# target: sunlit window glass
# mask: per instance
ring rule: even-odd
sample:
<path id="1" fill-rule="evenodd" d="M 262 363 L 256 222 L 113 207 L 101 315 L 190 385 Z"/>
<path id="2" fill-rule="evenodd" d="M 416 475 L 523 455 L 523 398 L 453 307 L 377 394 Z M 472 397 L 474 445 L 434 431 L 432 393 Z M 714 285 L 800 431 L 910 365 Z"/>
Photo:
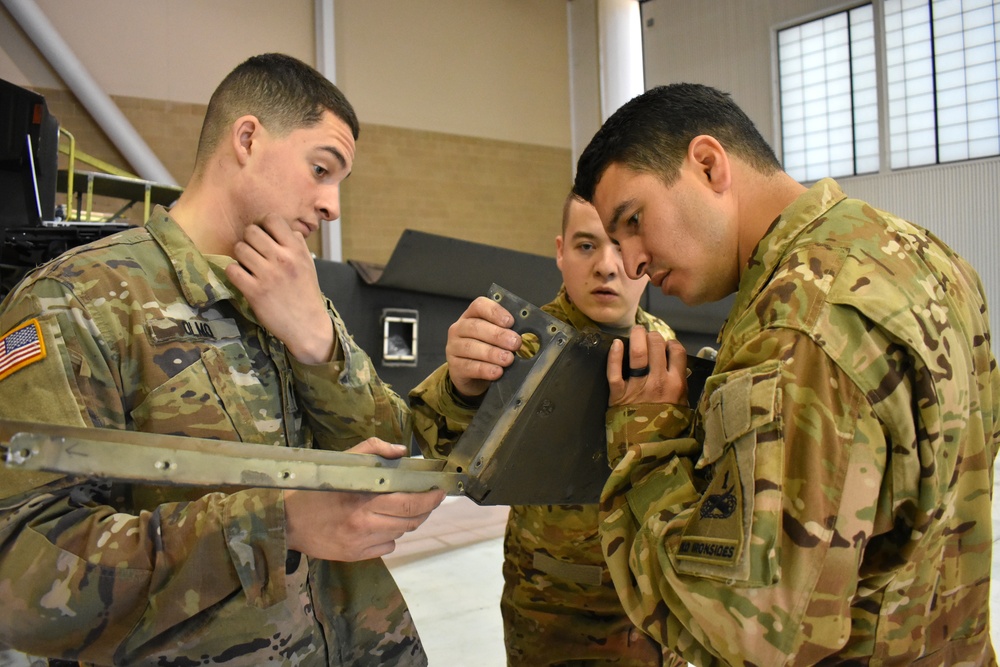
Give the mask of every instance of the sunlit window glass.
<path id="1" fill-rule="evenodd" d="M 870 4 L 778 31 L 778 56 L 781 109 L 783 166 L 788 173 L 800 181 L 813 181 L 826 176 L 841 176 L 875 172 L 879 170 L 878 107 L 873 12 Z"/>
<path id="2" fill-rule="evenodd" d="M 1000 0 L 886 0 L 884 4 L 890 159 L 890 165 L 894 169 L 1000 155 L 1000 96 L 998 92 L 998 68 Z"/>

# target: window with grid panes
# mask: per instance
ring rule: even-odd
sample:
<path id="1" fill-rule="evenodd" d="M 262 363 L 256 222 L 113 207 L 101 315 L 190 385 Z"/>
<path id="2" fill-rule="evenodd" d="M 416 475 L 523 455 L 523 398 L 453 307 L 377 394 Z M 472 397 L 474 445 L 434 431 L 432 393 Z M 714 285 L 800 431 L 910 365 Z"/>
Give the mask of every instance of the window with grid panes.
<path id="1" fill-rule="evenodd" d="M 783 165 L 786 172 L 801 181 L 813 181 L 826 176 L 841 176 L 877 172 L 879 167 L 878 106 L 873 11 L 871 5 L 866 5 L 778 31 L 778 56 Z"/>
<path id="2" fill-rule="evenodd" d="M 998 53 L 1000 49 L 1000 0 L 884 0 L 890 160 L 891 168 L 903 168 L 1000 155 L 1000 108 L 998 90 Z"/>

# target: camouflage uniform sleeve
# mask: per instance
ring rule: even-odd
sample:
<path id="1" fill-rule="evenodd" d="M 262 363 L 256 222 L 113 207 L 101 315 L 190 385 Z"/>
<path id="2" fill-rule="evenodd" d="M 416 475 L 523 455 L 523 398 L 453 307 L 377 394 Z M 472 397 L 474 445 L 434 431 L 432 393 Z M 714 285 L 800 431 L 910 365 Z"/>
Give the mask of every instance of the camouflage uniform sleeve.
<path id="1" fill-rule="evenodd" d="M 300 363 L 289 355 L 295 379 L 296 398 L 302 402 L 319 446 L 327 449 L 344 450 L 374 435 L 388 442 L 408 444 L 412 426 L 410 412 L 404 400 L 379 378 L 369 357 L 354 341 L 333 305 L 328 301 L 327 306 L 333 320 L 337 347 L 333 360 L 325 364 L 309 365 Z"/>
<path id="2" fill-rule="evenodd" d="M 609 459 L 617 463 L 600 500 L 602 542 L 616 588 L 632 620 L 654 638 L 696 664 L 815 664 L 845 644 L 851 632 L 850 602 L 857 588 L 860 550 L 872 534 L 887 451 L 880 423 L 861 392 L 813 342 L 791 330 L 766 331 L 747 344 L 709 380 L 700 410 L 704 427 L 694 429 L 695 437 L 677 437 L 685 424 L 683 412 L 674 406 L 627 406 L 609 413 Z"/>
<path id="3" fill-rule="evenodd" d="M 285 597 L 284 513 L 280 493 L 274 490 L 246 490 L 227 495 L 213 493 L 191 502 L 164 504 L 136 515 L 116 511 L 106 485 L 55 475 L 38 476 L 0 467 L 0 606 L 7 611 L 0 625 L 0 641 L 39 655 L 84 655 L 108 663 L 123 640 L 140 626 L 158 634 L 242 591 L 249 604 L 264 609 Z M 37 320 L 46 354 L 0 379 L 0 419 L 123 428 L 126 420 L 117 371 L 100 336 L 101 317 L 88 312 L 59 283 L 45 279 L 6 304 L 0 317 L 0 326 L 5 332 L 27 321 Z"/>
<path id="4" fill-rule="evenodd" d="M 648 330 L 658 332 L 663 336 L 665 340 L 675 340 L 677 337 L 673 329 L 662 320 L 645 314 L 646 321 L 642 322 Z"/>
<path id="5" fill-rule="evenodd" d="M 429 458 L 446 458 L 450 453 L 455 443 L 471 422 L 476 412 L 476 408 L 464 402 L 456 393 L 449 377 L 447 364 L 443 364 L 411 391 L 409 396 L 414 420 L 414 434 L 424 455 Z"/>

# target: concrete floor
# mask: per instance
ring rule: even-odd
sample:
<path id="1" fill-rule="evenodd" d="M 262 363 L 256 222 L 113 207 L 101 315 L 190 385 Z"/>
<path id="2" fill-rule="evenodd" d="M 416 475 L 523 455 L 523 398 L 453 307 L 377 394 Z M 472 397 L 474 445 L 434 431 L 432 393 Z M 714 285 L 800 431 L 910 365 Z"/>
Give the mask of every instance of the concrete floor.
<path id="1" fill-rule="evenodd" d="M 503 583 L 501 568 L 503 560 L 502 541 L 508 510 L 506 506 L 482 507 L 465 497 L 448 497 L 418 530 L 397 541 L 397 550 L 384 559 L 405 596 L 429 657 L 429 667 L 456 667 L 475 664 L 479 667 L 505 667 L 506 661 L 499 604 Z"/>

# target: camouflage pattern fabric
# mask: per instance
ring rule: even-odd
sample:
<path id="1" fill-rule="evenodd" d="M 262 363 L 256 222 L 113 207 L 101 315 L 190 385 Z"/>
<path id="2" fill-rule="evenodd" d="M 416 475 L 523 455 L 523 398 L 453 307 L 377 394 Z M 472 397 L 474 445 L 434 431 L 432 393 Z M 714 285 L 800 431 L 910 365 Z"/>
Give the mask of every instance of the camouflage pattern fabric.
<path id="1" fill-rule="evenodd" d="M 847 199 L 832 179 L 818 182 L 782 213 L 754 251 L 723 332 L 715 370 L 695 411 L 671 405 L 627 405 L 608 410 L 609 456 L 616 466 L 601 498 L 602 540 L 614 582 L 633 621 L 696 665 L 996 665 L 988 630 L 993 462 L 1000 444 L 1000 376 L 991 348 L 985 297 L 977 274 L 929 232 L 856 200 Z"/>
<path id="2" fill-rule="evenodd" d="M 505 582 L 501 602 L 508 665 L 538 667 L 561 665 L 672 666 L 675 658 L 629 622 L 613 587 L 602 555 L 598 529 L 597 505 L 512 506 L 505 532 L 503 574 Z M 445 364 L 410 393 L 418 442 L 426 456 L 445 458 L 476 412 L 455 395 Z M 598 327 L 570 302 L 564 288 L 553 302 L 542 307 L 545 312 L 581 330 Z M 662 321 L 640 310 L 635 321 L 649 329 L 658 331 L 668 338 L 674 338 L 674 332 Z M 530 356 L 539 346 L 528 338 L 520 352 Z"/>
<path id="3" fill-rule="evenodd" d="M 380 559 L 356 563 L 312 561 L 284 547 L 284 507 L 280 490 L 204 490 L 104 484 L 0 468 L 0 624 L 0 641 L 28 653 L 98 664 L 229 665 L 426 665 L 427 661 L 402 595 Z M 339 339 L 334 361 L 317 365 L 301 365 L 256 320 L 247 302 L 226 279 L 223 268 L 232 259 L 200 254 L 163 209 L 157 209 L 145 228 L 129 230 L 67 253 L 30 275 L 2 305 L 0 327 L 5 332 L 35 326 L 44 343 L 44 356 L 0 377 L 0 418 L 186 435 L 288 447 L 321 447 L 342 450 L 372 435 L 394 442 L 408 441 L 411 420 L 404 402 L 379 381 L 367 356 L 354 344 L 331 304 L 327 304 Z"/>

